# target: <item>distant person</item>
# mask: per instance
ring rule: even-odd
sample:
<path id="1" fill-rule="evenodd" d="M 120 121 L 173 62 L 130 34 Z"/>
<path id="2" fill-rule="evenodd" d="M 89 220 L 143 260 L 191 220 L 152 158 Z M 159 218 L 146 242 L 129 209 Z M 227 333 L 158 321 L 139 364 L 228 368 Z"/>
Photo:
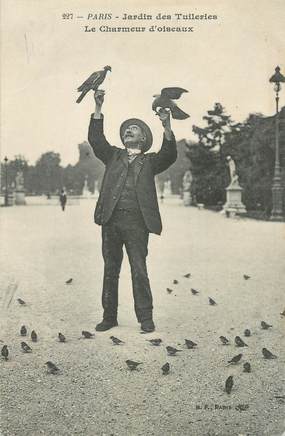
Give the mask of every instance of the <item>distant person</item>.
<path id="1" fill-rule="evenodd" d="M 62 189 L 60 195 L 60 202 L 62 210 L 63 212 L 65 209 L 66 204 L 67 200 L 67 196 L 66 193 L 64 189 Z"/>
<path id="2" fill-rule="evenodd" d="M 143 121 L 136 119 L 129 119 L 121 125 L 120 134 L 124 149 L 110 145 L 104 136 L 103 123 L 103 117 L 101 110 L 104 99 L 104 91 L 96 90 L 95 95 L 95 112 L 91 117 L 88 138 L 96 157 L 100 159 L 106 166 L 105 173 L 95 213 L 95 223 L 102 225 L 103 251 L 103 256 L 105 264 L 102 296 L 103 314 L 103 320 L 96 327 L 96 331 L 104 331 L 118 325 L 117 319 L 118 299 L 118 283 L 123 255 L 123 247 L 125 245 L 131 268 L 135 313 L 144 333 L 154 331 L 152 295 L 147 272 L 146 259 L 148 252 L 148 245 L 149 233 L 160 234 L 162 229 L 154 180 L 155 175 L 164 171 L 174 163 L 177 157 L 176 141 L 170 126 L 170 114 L 165 111 L 159 113 L 159 117 L 163 127 L 163 139 L 161 148 L 158 153 L 146 153 L 152 145 L 152 134 L 149 128 Z"/>

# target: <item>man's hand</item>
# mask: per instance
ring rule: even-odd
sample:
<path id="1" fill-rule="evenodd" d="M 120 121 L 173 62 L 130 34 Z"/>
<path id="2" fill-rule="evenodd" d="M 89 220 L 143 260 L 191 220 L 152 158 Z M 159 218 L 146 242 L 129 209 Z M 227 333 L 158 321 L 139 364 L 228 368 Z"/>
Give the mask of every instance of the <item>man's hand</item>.
<path id="1" fill-rule="evenodd" d="M 170 140 L 172 136 L 170 118 L 170 111 L 165 109 L 163 109 L 161 108 L 158 113 L 159 118 L 162 123 L 162 125 L 164 128 L 165 135 L 168 140 Z"/>
<path id="2" fill-rule="evenodd" d="M 94 118 L 96 119 L 101 118 L 101 111 L 104 100 L 105 91 L 103 90 L 96 90 L 94 93 L 95 107 Z"/>

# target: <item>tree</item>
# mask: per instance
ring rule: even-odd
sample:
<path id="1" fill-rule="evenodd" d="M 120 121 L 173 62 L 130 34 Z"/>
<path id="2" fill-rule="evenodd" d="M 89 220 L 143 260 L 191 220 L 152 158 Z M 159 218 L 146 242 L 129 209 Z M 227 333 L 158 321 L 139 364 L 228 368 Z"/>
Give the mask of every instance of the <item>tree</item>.
<path id="1" fill-rule="evenodd" d="M 229 173 L 226 160 L 227 152 L 225 145 L 225 137 L 230 132 L 238 129 L 238 125 L 233 123 L 230 116 L 225 113 L 223 106 L 219 103 L 215 103 L 213 110 L 209 110 L 203 118 L 207 123 L 206 127 L 193 126 L 193 131 L 198 137 L 198 144 L 191 144 L 187 146 L 188 148 L 187 156 L 190 160 L 193 179 L 191 186 L 191 192 L 192 196 L 196 201 L 209 205 L 214 205 L 225 201 L 226 193 L 225 189 L 229 182 Z"/>
<path id="2" fill-rule="evenodd" d="M 243 200 L 248 210 L 262 209 L 269 216 L 272 206 L 272 185 L 274 172 L 275 154 L 275 123 L 276 117 L 265 117 L 261 114 L 250 114 L 244 123 L 240 124 L 239 130 L 229 133 L 226 138 L 227 149 L 229 150 L 235 161 L 240 183 L 243 188 Z M 285 107 L 283 107 L 279 113 L 280 125 L 279 141 L 280 143 L 280 160 L 283 173 L 283 186 L 285 181 Z M 285 203 L 285 197 L 283 203 Z"/>
<path id="3" fill-rule="evenodd" d="M 41 155 L 37 161 L 35 167 L 35 176 L 38 192 L 55 193 L 61 188 L 62 184 L 62 169 L 60 165 L 61 158 L 59 153 L 57 153 L 50 151 Z"/>

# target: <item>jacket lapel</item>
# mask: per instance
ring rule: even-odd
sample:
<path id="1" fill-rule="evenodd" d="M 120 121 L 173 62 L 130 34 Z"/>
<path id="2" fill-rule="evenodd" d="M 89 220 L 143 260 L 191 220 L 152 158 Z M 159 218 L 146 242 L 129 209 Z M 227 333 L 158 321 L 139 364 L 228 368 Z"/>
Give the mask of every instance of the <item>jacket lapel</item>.
<path id="1" fill-rule="evenodd" d="M 126 150 L 124 150 L 120 152 L 120 157 L 126 167 L 128 167 L 128 158 Z"/>

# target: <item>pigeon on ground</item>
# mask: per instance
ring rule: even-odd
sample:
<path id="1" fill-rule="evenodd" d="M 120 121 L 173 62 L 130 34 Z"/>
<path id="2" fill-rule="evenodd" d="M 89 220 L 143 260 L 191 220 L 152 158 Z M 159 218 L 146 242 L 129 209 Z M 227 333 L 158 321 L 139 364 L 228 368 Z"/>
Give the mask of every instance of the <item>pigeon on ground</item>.
<path id="1" fill-rule="evenodd" d="M 236 346 L 241 347 L 249 346 L 239 337 L 241 336 L 236 336 L 235 338 L 235 342 Z"/>
<path id="2" fill-rule="evenodd" d="M 32 351 L 31 347 L 26 343 L 25 342 L 21 342 L 21 347 L 23 352 L 26 353 L 31 353 Z"/>
<path id="3" fill-rule="evenodd" d="M 69 279 L 64 283 L 68 284 L 71 284 L 73 280 L 71 277 L 70 279 Z"/>
<path id="4" fill-rule="evenodd" d="M 190 278 L 191 277 L 191 273 L 188 273 L 183 276 L 186 278 Z"/>
<path id="5" fill-rule="evenodd" d="M 251 371 L 251 366 L 249 362 L 245 362 L 243 365 L 243 372 L 250 373 Z"/>
<path id="6" fill-rule="evenodd" d="M 150 345 L 156 346 L 160 346 L 161 342 L 162 344 L 162 339 L 158 338 L 159 339 L 154 339 L 146 340 L 152 344 Z"/>
<path id="7" fill-rule="evenodd" d="M 91 74 L 77 89 L 77 91 L 82 93 L 81 94 L 75 102 L 80 103 L 87 93 L 91 90 L 96 91 L 103 82 L 105 79 L 107 72 L 110 71 L 111 73 L 111 67 L 107 65 L 102 69 L 104 70 L 97 71 Z"/>
<path id="8" fill-rule="evenodd" d="M 251 335 L 251 331 L 249 329 L 245 329 L 244 334 L 245 337 L 250 337 Z"/>
<path id="9" fill-rule="evenodd" d="M 248 275 L 244 274 L 243 277 L 245 280 L 249 280 L 251 277 Z"/>
<path id="10" fill-rule="evenodd" d="M 178 280 L 174 279 L 173 282 L 173 284 L 178 284 L 179 283 Z"/>
<path id="11" fill-rule="evenodd" d="M 271 327 L 273 326 L 271 325 L 270 325 L 264 321 L 261 321 L 261 328 L 266 330 L 270 328 Z"/>
<path id="12" fill-rule="evenodd" d="M 22 336 L 26 336 L 27 334 L 27 330 L 25 326 L 26 325 L 23 325 L 20 330 L 20 335 Z"/>
<path id="13" fill-rule="evenodd" d="M 126 359 L 126 363 L 128 367 L 131 371 L 136 370 L 137 366 L 142 364 L 142 362 L 136 362 L 128 359 L 127 361 Z"/>
<path id="14" fill-rule="evenodd" d="M 212 305 L 216 305 L 217 304 L 210 296 L 209 298 L 209 304 Z"/>
<path id="15" fill-rule="evenodd" d="M 49 373 L 54 374 L 58 373 L 59 372 L 59 368 L 52 362 L 51 361 L 47 361 L 45 364 L 47 365 L 48 371 Z"/>
<path id="16" fill-rule="evenodd" d="M 276 359 L 277 357 L 277 356 L 271 353 L 268 349 L 264 348 L 262 349 L 262 353 L 265 359 Z"/>
<path id="17" fill-rule="evenodd" d="M 82 331 L 82 335 L 85 339 L 89 339 L 96 336 L 94 335 L 96 334 L 93 334 L 88 331 Z"/>
<path id="18" fill-rule="evenodd" d="M 162 88 L 160 95 L 154 95 L 154 100 L 152 104 L 152 109 L 157 115 L 159 112 L 158 107 L 161 110 L 169 109 L 174 120 L 175 119 L 181 120 L 189 118 L 189 115 L 180 109 L 173 101 L 179 99 L 183 93 L 189 92 L 185 89 L 177 87 Z"/>
<path id="19" fill-rule="evenodd" d="M 170 369 L 170 365 L 168 362 L 166 363 L 161 367 L 163 375 L 165 375 L 169 374 Z"/>
<path id="20" fill-rule="evenodd" d="M 226 381 L 225 384 L 225 390 L 227 394 L 230 394 L 232 390 L 234 382 L 233 384 L 233 376 L 229 376 Z"/>
<path id="21" fill-rule="evenodd" d="M 229 345 L 229 341 L 225 336 L 221 336 L 219 337 L 223 345 Z"/>
<path id="22" fill-rule="evenodd" d="M 230 360 L 227 362 L 230 364 L 234 364 L 238 363 L 241 359 L 243 355 L 244 354 L 239 354 L 235 356 Z"/>
<path id="23" fill-rule="evenodd" d="M 7 345 L 4 345 L 2 348 L 1 352 L 1 356 L 7 361 L 8 359 L 9 353 Z"/>
<path id="24" fill-rule="evenodd" d="M 116 336 L 111 336 L 110 338 L 112 341 L 114 345 L 120 345 L 125 343 L 124 341 L 120 340 L 121 339 L 114 337 Z"/>
<path id="25" fill-rule="evenodd" d="M 181 352 L 183 350 L 179 350 L 173 347 L 169 346 L 166 347 L 166 348 L 168 355 L 172 356 L 176 355 L 177 352 Z"/>
<path id="26" fill-rule="evenodd" d="M 196 347 L 197 345 L 196 343 L 188 339 L 185 339 L 185 344 L 187 348 L 188 349 L 192 349 Z"/>
<path id="27" fill-rule="evenodd" d="M 169 295 L 170 294 L 174 291 L 173 290 L 169 288 L 166 289 Z"/>
<path id="28" fill-rule="evenodd" d="M 280 313 L 281 316 L 285 317 L 285 310 L 284 308 L 283 312 Z"/>
<path id="29" fill-rule="evenodd" d="M 59 342 L 63 342 L 62 343 L 66 342 L 66 337 L 60 332 L 59 331 L 58 336 Z"/>
<path id="30" fill-rule="evenodd" d="M 33 330 L 32 329 L 31 335 L 31 339 L 33 342 L 37 342 L 38 337 L 37 339 L 37 333 Z"/>
<path id="31" fill-rule="evenodd" d="M 20 305 L 26 305 L 26 302 L 20 298 L 17 299 L 17 300 Z"/>
<path id="32" fill-rule="evenodd" d="M 191 292 L 194 296 L 195 295 L 199 294 L 199 291 L 195 290 L 197 289 L 191 288 Z"/>

